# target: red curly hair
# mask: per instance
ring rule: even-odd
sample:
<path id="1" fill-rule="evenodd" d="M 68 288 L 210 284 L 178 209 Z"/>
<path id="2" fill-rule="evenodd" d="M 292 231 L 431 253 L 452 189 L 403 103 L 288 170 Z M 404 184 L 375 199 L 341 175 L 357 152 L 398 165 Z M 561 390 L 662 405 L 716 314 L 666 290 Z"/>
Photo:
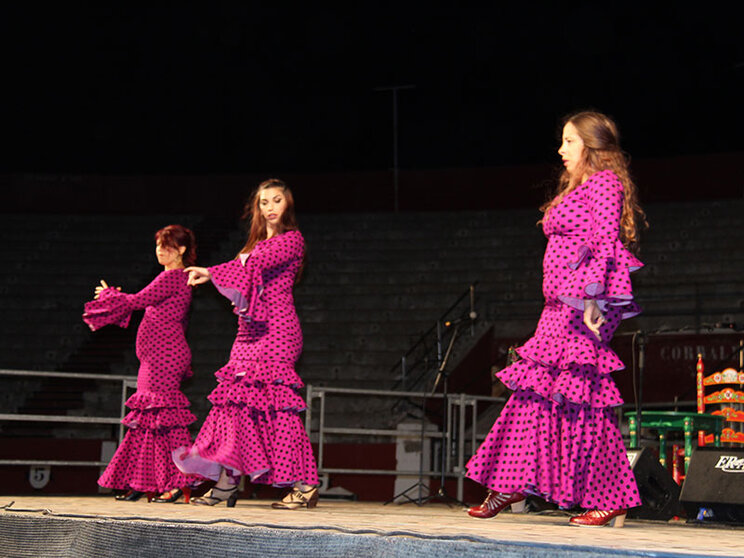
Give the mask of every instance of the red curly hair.
<path id="1" fill-rule="evenodd" d="M 182 260 L 185 267 L 191 266 L 196 263 L 196 242 L 194 233 L 190 229 L 178 224 L 173 224 L 162 228 L 156 232 L 154 236 L 156 244 L 161 244 L 164 246 L 176 249 L 180 247 L 187 248 L 182 256 Z"/>

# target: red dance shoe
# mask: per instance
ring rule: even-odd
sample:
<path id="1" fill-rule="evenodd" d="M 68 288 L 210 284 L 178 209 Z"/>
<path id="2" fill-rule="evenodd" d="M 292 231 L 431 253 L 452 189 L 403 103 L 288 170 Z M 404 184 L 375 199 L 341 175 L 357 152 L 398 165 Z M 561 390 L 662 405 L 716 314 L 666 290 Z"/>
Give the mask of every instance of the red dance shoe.
<path id="1" fill-rule="evenodd" d="M 510 505 L 512 505 L 512 511 L 519 513 L 524 510 L 525 502 L 525 496 L 519 493 L 513 493 L 509 494 L 493 491 L 489 492 L 482 504 L 478 506 L 469 508 L 468 513 L 471 517 L 483 519 L 489 519 L 494 517 Z"/>
<path id="2" fill-rule="evenodd" d="M 575 516 L 570 519 L 570 524 L 575 526 L 586 527 L 601 527 L 610 524 L 610 526 L 619 528 L 624 526 L 624 521 L 626 516 L 627 510 L 590 510 L 581 515 Z"/>
<path id="3" fill-rule="evenodd" d="M 173 503 L 179 500 L 183 495 L 184 501 L 186 504 L 190 503 L 191 489 L 190 487 L 183 487 L 185 488 L 172 489 L 159 495 L 153 499 L 154 502 L 159 503 Z"/>

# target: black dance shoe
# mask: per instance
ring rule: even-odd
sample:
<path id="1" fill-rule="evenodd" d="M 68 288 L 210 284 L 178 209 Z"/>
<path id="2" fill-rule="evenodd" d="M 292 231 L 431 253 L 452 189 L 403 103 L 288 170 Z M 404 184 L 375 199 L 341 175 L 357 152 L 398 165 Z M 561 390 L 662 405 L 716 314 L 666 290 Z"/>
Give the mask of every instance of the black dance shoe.
<path id="1" fill-rule="evenodd" d="M 140 491 L 130 490 L 124 493 L 116 495 L 115 498 L 118 501 L 136 501 L 140 499 L 145 493 Z"/>

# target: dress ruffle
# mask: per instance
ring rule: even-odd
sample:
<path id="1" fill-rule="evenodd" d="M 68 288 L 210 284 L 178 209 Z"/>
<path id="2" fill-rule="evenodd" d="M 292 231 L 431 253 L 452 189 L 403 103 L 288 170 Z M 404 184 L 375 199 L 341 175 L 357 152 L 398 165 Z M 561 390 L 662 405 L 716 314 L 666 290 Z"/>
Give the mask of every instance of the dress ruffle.
<path id="1" fill-rule="evenodd" d="M 171 407 L 188 408 L 190 403 L 186 396 L 179 390 L 174 390 L 166 392 L 157 392 L 138 390 L 126 402 L 126 406 L 131 409 L 142 410 L 149 410 L 157 408 L 167 408 Z"/>
<path id="2" fill-rule="evenodd" d="M 578 506 L 588 509 L 622 509 L 639 506 L 641 502 L 617 424 L 615 412 L 609 408 L 600 409 L 576 405 L 558 405 L 530 391 L 517 390 L 510 398 L 483 444 L 466 466 L 466 476 L 495 491 L 533 495 L 549 500 L 566 509 Z M 610 475 L 617 475 L 620 481 L 604 489 Z"/>
<path id="3" fill-rule="evenodd" d="M 597 246 L 589 242 L 579 247 L 577 260 L 568 264 L 575 272 L 568 278 L 562 287 L 558 299 L 572 307 L 583 310 L 585 299 L 595 299 L 604 313 L 608 306 L 616 306 L 622 310 L 621 319 L 630 318 L 640 313 L 641 309 L 634 300 L 631 282 L 630 273 L 639 269 L 644 265 L 617 239 L 611 242 L 598 242 Z"/>
<path id="4" fill-rule="evenodd" d="M 259 382 L 263 384 L 284 384 L 296 389 L 303 388 L 304 384 L 296 372 L 293 363 L 271 360 L 266 360 L 261 362 L 246 360 L 232 360 L 215 373 L 218 382 L 232 381 L 253 382 Z"/>
<path id="5" fill-rule="evenodd" d="M 111 462 L 98 481 L 99 485 L 116 489 L 131 489 L 140 491 L 161 493 L 170 490 L 195 484 L 196 479 L 183 475 L 171 460 L 172 448 L 190 444 L 190 437 L 187 429 L 177 427 L 161 431 L 144 428 L 133 428 L 129 430 Z"/>
<path id="6" fill-rule="evenodd" d="M 497 373 L 497 377 L 511 390 L 523 389 L 531 391 L 558 403 L 568 402 L 598 408 L 618 406 L 624 404 L 621 395 L 610 375 L 614 371 L 623 369 L 624 365 L 617 355 L 608 347 L 579 336 L 575 336 L 561 340 L 546 337 L 534 337 L 516 351 L 523 359 Z"/>
<path id="7" fill-rule="evenodd" d="M 158 429 L 178 427 L 186 427 L 195 421 L 197 417 L 187 408 L 191 405 L 185 395 L 179 390 L 166 392 L 137 391 L 126 401 L 126 406 L 133 410 L 122 419 L 122 424 L 130 428 L 147 429 Z"/>
<path id="8" fill-rule="evenodd" d="M 173 460 L 182 472 L 217 481 L 223 468 L 229 469 L 234 476 L 247 475 L 253 482 L 278 486 L 291 486 L 298 480 L 306 484 L 318 484 L 317 471 L 311 446 L 298 411 L 283 411 L 263 413 L 243 405 L 213 406 L 193 446 L 187 446 L 176 449 L 173 453 Z M 237 451 L 241 447 L 249 451 Z"/>
<path id="9" fill-rule="evenodd" d="M 278 410 L 293 410 L 300 411 L 306 408 L 305 402 L 297 391 L 304 385 L 291 364 L 273 361 L 256 362 L 248 361 L 231 361 L 215 373 L 219 383 L 207 398 L 215 405 L 225 405 L 229 403 L 246 406 L 264 412 Z"/>
<path id="10" fill-rule="evenodd" d="M 133 429 L 141 429 L 158 430 L 179 427 L 186 427 L 196 421 L 196 417 L 190 410 L 183 408 L 165 408 L 163 409 L 155 409 L 144 411 L 138 410 L 134 410 L 128 413 L 122 420 L 122 424 Z"/>
<path id="11" fill-rule="evenodd" d="M 128 327 L 133 309 L 128 299 L 126 294 L 113 287 L 109 287 L 100 291 L 98 299 L 87 302 L 84 307 L 83 319 L 91 330 L 95 331 L 106 325 L 116 325 L 123 328 Z"/>
<path id="12" fill-rule="evenodd" d="M 240 259 L 231 261 L 209 268 L 213 284 L 221 294 L 230 300 L 234 306 L 234 312 L 242 318 L 251 321 L 264 322 L 268 320 L 268 308 L 263 296 L 264 288 L 262 274 L 260 268 L 251 264 L 249 259 L 244 271 L 235 268 L 244 266 Z"/>

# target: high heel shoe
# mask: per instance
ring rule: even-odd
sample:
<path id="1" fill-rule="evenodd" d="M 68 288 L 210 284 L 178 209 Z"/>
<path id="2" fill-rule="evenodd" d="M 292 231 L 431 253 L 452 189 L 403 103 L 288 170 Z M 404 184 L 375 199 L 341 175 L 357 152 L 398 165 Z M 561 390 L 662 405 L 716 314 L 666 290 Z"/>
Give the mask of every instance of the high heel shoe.
<path id="1" fill-rule="evenodd" d="M 191 487 L 183 487 L 185 488 L 173 489 L 163 493 L 153 499 L 154 502 L 159 503 L 173 503 L 179 500 L 182 495 L 186 504 L 190 503 L 191 491 Z"/>
<path id="2" fill-rule="evenodd" d="M 130 490 L 126 492 L 115 496 L 115 500 L 120 501 L 136 501 L 140 499 L 146 492 L 137 491 L 133 490 Z"/>
<path id="3" fill-rule="evenodd" d="M 225 501 L 228 508 L 234 507 L 238 496 L 238 486 L 236 485 L 229 489 L 224 489 L 216 487 L 216 486 L 212 488 L 209 494 L 192 500 L 191 503 L 197 505 L 202 505 L 213 506 L 222 502 Z"/>
<path id="4" fill-rule="evenodd" d="M 627 510 L 622 509 L 620 510 L 590 510 L 580 515 L 575 516 L 570 519 L 570 525 L 585 527 L 601 527 L 609 523 L 612 527 L 620 528 L 624 526 L 624 521 L 626 516 Z"/>
<path id="5" fill-rule="evenodd" d="M 136 501 L 140 499 L 144 495 L 146 495 L 148 503 L 152 501 L 155 495 L 155 492 L 145 492 L 133 490 L 130 490 L 125 493 L 115 496 L 115 499 L 119 501 Z"/>
<path id="6" fill-rule="evenodd" d="M 319 498 L 318 487 L 313 487 L 309 490 L 304 492 L 297 488 L 293 488 L 281 501 L 272 503 L 272 508 L 277 509 L 285 509 L 292 510 L 305 507 L 305 508 L 310 509 L 316 507 Z"/>
<path id="7" fill-rule="evenodd" d="M 525 495 L 518 493 L 502 493 L 491 490 L 481 505 L 469 508 L 467 513 L 472 517 L 482 519 L 489 519 L 494 517 L 508 506 L 512 505 L 512 511 L 516 513 L 520 513 L 524 511 L 525 503 Z"/>

